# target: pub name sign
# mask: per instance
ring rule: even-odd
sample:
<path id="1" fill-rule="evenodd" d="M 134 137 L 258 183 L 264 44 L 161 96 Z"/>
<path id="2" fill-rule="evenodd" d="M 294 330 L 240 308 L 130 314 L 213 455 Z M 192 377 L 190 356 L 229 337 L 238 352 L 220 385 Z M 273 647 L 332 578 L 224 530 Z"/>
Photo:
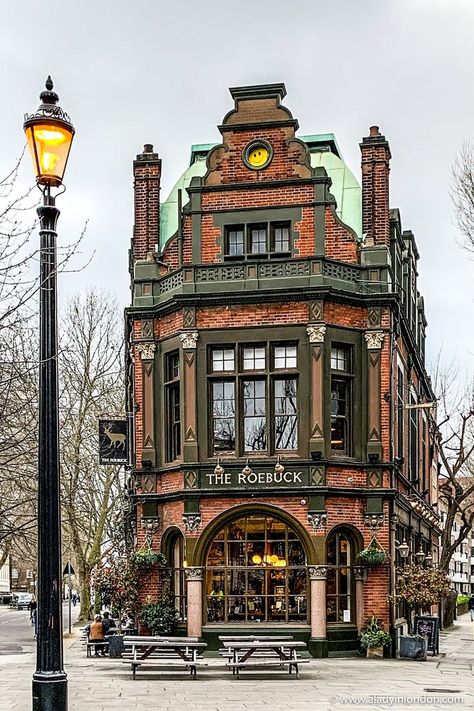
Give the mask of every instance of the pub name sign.
<path id="1" fill-rule="evenodd" d="M 271 469 L 268 470 L 256 467 L 248 473 L 237 468 L 226 468 L 223 473 L 215 473 L 213 469 L 204 469 L 199 472 L 199 488 L 204 489 L 214 489 L 237 488 L 302 487 L 309 486 L 309 467 L 305 466 L 289 466 L 282 472 L 277 472 Z"/>

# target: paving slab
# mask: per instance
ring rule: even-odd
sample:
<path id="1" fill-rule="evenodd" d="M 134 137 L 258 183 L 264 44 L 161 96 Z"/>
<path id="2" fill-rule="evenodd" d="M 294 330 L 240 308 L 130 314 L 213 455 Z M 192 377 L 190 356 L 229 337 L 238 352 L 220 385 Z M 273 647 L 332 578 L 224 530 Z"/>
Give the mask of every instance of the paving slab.
<path id="1" fill-rule="evenodd" d="M 87 659 L 83 645 L 74 634 L 65 642 L 65 667 L 68 675 L 69 711 L 256 711 L 267 708 L 277 711 L 337 711 L 345 706 L 367 711 L 394 708 L 427 709 L 444 709 L 454 706 L 474 709 L 474 623 L 470 623 L 468 616 L 462 616 L 451 631 L 441 635 L 441 656 L 429 657 L 427 663 L 404 660 L 368 660 L 364 658 L 337 658 L 314 660 L 302 667 L 299 681 L 285 673 L 266 672 L 247 674 L 238 680 L 232 676 L 219 659 L 210 659 L 212 666 L 198 671 L 197 681 L 176 672 L 167 675 L 139 672 L 136 681 L 132 679 L 130 668 L 119 660 L 105 658 Z M 31 707 L 31 679 L 35 662 L 34 654 L 0 656 L 0 711 L 28 711 Z"/>

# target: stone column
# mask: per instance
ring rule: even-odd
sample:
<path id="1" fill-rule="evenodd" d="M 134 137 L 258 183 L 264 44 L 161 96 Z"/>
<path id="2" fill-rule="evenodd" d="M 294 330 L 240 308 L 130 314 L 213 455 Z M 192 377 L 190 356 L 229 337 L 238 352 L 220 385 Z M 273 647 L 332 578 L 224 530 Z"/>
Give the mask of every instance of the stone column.
<path id="1" fill-rule="evenodd" d="M 196 349 L 198 337 L 198 330 L 184 331 L 180 335 L 183 351 L 184 400 L 184 431 L 183 454 L 183 462 L 198 461 L 197 426 L 197 408 L 196 385 Z"/>
<path id="2" fill-rule="evenodd" d="M 311 631 L 310 650 L 313 656 L 320 657 L 327 657 L 326 618 L 326 592 L 327 570 L 326 566 L 319 565 L 308 567 L 310 582 L 311 614 Z"/>
<path id="3" fill-rule="evenodd" d="M 204 567 L 188 567 L 185 571 L 187 586 L 187 614 L 188 636 L 193 637 L 201 637 L 202 631 L 202 607 L 203 587 Z"/>
<path id="4" fill-rule="evenodd" d="M 366 569 L 362 566 L 357 566 L 352 570 L 354 571 L 355 585 L 355 592 L 356 622 L 358 633 L 359 635 L 364 625 L 364 584 L 366 577 Z"/>
<path id="5" fill-rule="evenodd" d="M 381 329 L 374 331 L 368 331 L 364 334 L 367 345 L 368 355 L 368 428 L 367 454 L 369 461 L 371 461 L 371 455 L 377 458 L 382 457 L 381 428 L 381 357 L 384 333 Z"/>

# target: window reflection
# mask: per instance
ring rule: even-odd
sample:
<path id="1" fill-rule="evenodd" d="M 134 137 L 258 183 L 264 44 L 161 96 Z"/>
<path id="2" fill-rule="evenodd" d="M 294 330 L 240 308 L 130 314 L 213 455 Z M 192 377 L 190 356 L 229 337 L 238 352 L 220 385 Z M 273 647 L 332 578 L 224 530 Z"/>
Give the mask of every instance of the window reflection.
<path id="1" fill-rule="evenodd" d="M 307 622 L 307 579 L 306 558 L 303 546 L 294 531 L 285 524 L 271 517 L 249 516 L 230 523 L 219 532 L 210 546 L 207 559 L 206 580 L 207 622 L 241 621 L 246 622 L 259 621 L 272 622 Z"/>

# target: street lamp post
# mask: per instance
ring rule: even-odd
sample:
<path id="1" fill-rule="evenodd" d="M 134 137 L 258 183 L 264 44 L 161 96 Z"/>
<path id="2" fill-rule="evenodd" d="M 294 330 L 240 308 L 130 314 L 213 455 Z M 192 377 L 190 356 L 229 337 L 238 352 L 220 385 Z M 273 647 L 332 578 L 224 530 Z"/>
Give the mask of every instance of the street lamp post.
<path id="1" fill-rule="evenodd" d="M 51 190 L 62 186 L 63 177 L 74 133 L 74 129 L 69 118 L 57 104 L 59 97 L 53 90 L 53 83 L 48 76 L 45 90 L 40 94 L 41 104 L 35 114 L 25 116 L 24 127 L 33 161 L 37 183 L 43 195 L 43 203 L 37 210 L 40 222 L 40 355 L 39 378 L 39 439 L 38 462 L 38 603 L 37 662 L 32 684 L 33 711 L 67 711 L 67 677 L 63 667 L 62 618 L 60 484 L 59 453 L 57 339 L 57 297 L 56 226 L 59 213 Z"/>

